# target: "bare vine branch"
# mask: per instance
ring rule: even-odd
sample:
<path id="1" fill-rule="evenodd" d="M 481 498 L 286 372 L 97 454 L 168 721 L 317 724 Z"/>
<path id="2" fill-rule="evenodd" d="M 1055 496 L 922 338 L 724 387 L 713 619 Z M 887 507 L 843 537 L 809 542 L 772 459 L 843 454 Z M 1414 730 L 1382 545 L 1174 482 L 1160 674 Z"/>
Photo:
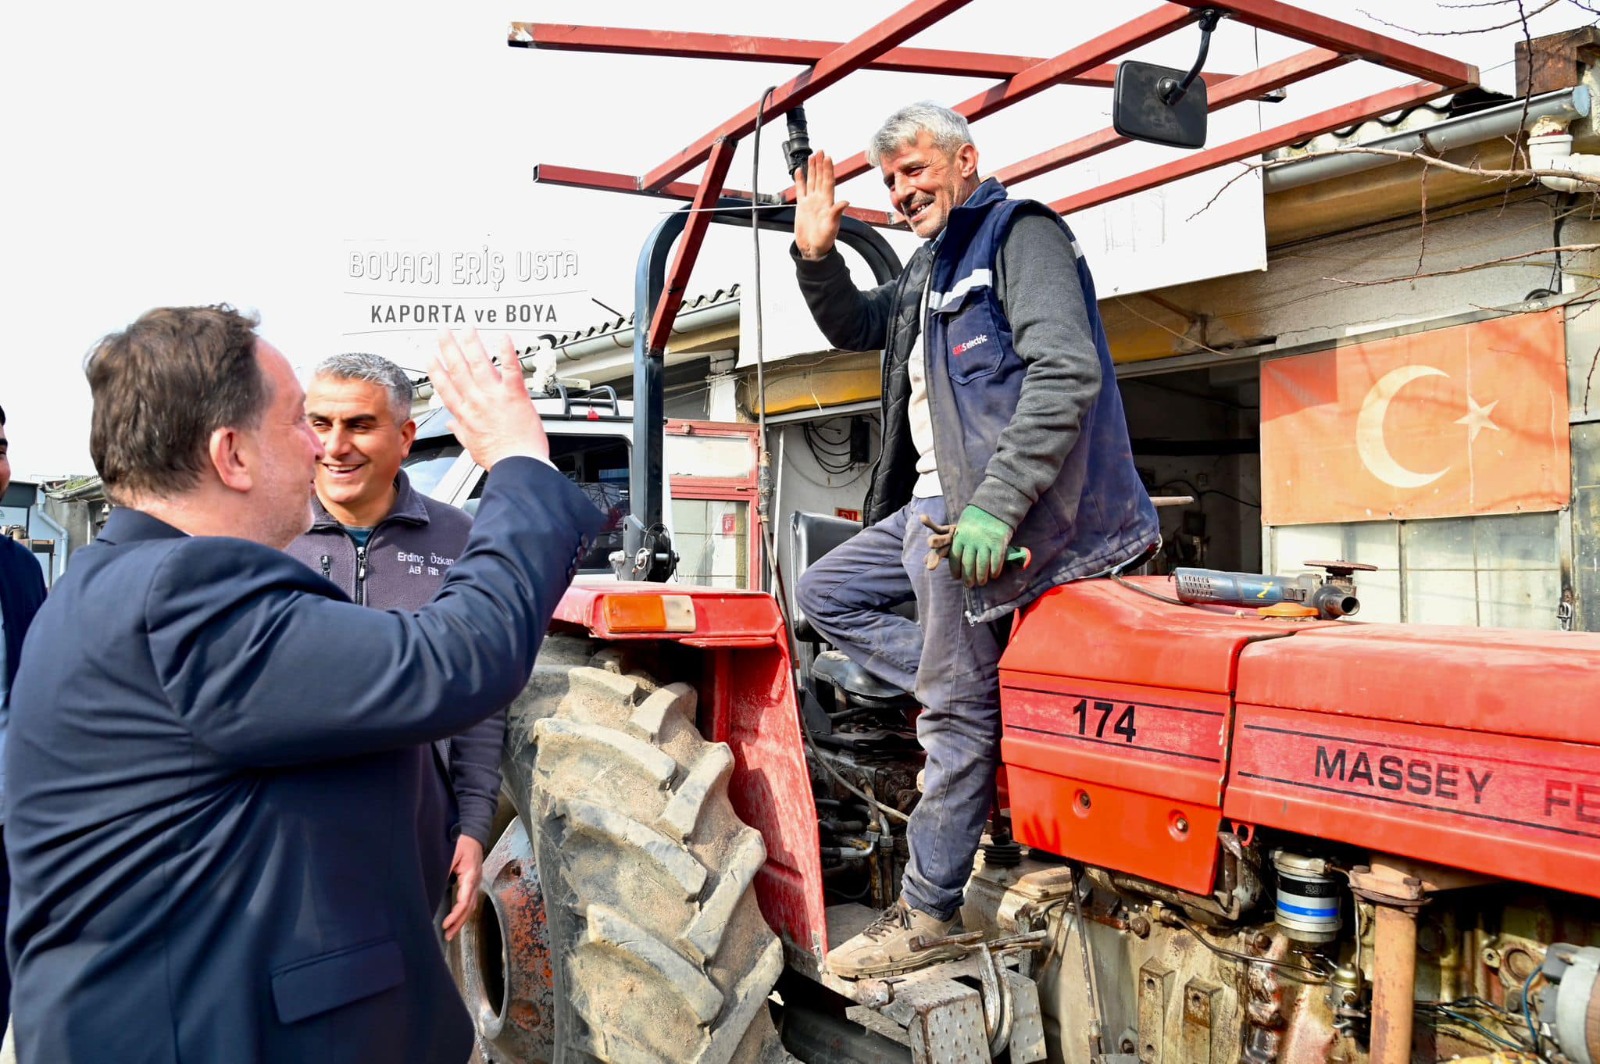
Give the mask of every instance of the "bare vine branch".
<path id="1" fill-rule="evenodd" d="M 1532 12 L 1523 11 L 1521 0 L 1516 0 L 1518 8 L 1518 17 L 1503 23 L 1488 26 L 1449 30 L 1419 30 L 1385 20 L 1362 8 L 1361 13 L 1376 22 L 1390 29 L 1396 29 L 1419 36 L 1430 36 L 1439 37 L 1462 36 L 1491 32 L 1512 27 L 1521 24 L 1526 32 L 1528 19 L 1558 5 L 1563 0 L 1546 0 Z M 1497 6 L 1491 4 L 1469 6 Z"/>
<path id="2" fill-rule="evenodd" d="M 1543 271 L 1544 264 L 1527 263 L 1520 260 L 1561 252 L 1579 253 L 1600 251 L 1600 243 L 1591 243 L 1542 248 L 1448 269 L 1373 280 L 1359 280 L 1329 276 L 1322 279 L 1350 287 L 1367 287 L 1464 274 L 1500 265 L 1535 265 Z"/>

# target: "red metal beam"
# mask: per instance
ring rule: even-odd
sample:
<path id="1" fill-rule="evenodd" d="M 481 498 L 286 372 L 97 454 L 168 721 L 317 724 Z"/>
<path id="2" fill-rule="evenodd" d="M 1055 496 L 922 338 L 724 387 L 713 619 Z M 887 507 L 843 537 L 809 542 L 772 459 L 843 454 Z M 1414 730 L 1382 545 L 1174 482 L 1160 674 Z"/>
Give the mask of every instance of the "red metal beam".
<path id="1" fill-rule="evenodd" d="M 1049 205 L 1060 214 L 1065 215 L 1156 187 L 1285 145 L 1298 142 L 1376 116 L 1400 110 L 1450 92 L 1452 88 L 1429 82 L 1418 82 L 1397 88 L 1191 155 L 1168 164 L 1114 181 L 1056 201 Z"/>
<path id="2" fill-rule="evenodd" d="M 610 172 L 548 164 L 535 164 L 532 181 L 542 184 L 593 189 L 692 201 L 699 192 L 699 185 L 685 182 L 672 182 L 656 190 L 643 189 L 637 176 Z M 751 195 L 747 190 L 725 189 L 722 194 L 750 199 Z"/>
<path id="3" fill-rule="evenodd" d="M 645 174 L 641 182 L 645 188 L 655 189 L 679 177 L 708 158 L 713 145 L 721 138 L 737 139 L 749 133 L 766 114 L 782 113 L 804 103 L 808 99 L 966 4 L 969 0 L 913 0 L 907 6 L 822 58 L 811 68 L 780 86 L 771 95 L 764 113 L 757 104 L 747 107 L 735 117 Z"/>
<path id="4" fill-rule="evenodd" d="M 514 47 L 581 52 L 724 60 L 793 65 L 812 65 L 842 46 L 842 42 L 558 24 L 512 22 L 507 44 Z M 1042 62 L 1043 58 L 899 46 L 865 64 L 862 69 L 888 72 L 1009 79 Z M 1117 75 L 1115 64 L 1101 64 L 1062 80 L 1059 84 L 1111 88 Z M 1220 83 L 1235 75 L 1210 73 L 1202 75 L 1209 85 Z"/>
<path id="5" fill-rule="evenodd" d="M 1475 67 L 1401 41 L 1282 3 L 1277 0 L 1170 0 L 1170 2 L 1192 9 L 1212 7 L 1223 9 L 1242 23 L 1396 69 L 1423 80 L 1437 82 L 1448 90 L 1478 84 L 1478 72 Z"/>
<path id="6" fill-rule="evenodd" d="M 977 121 L 999 110 L 1027 99 L 1048 88 L 1065 83 L 1066 79 L 1099 64 L 1108 57 L 1122 54 L 1164 36 L 1173 29 L 1194 19 L 1191 12 L 1164 5 L 1046 61 L 1033 66 L 1006 82 L 959 103 L 953 108 L 971 121 Z"/>
<path id="7" fill-rule="evenodd" d="M 1350 62 L 1354 58 L 1320 48 L 1313 48 L 1250 73 L 1236 77 L 1208 92 L 1208 110 L 1215 111 L 1259 96 Z M 1094 155 L 1126 142 L 1126 138 L 1107 128 L 1000 169 L 994 175 L 1002 184 L 1011 185 Z"/>
<path id="8" fill-rule="evenodd" d="M 683 182 L 672 182 L 658 190 L 647 190 L 640 187 L 640 179 L 633 175 L 550 164 L 538 164 L 534 166 L 533 181 L 541 184 L 634 194 L 653 198 L 692 201 L 698 194 L 699 186 Z M 889 213 L 851 207 L 845 213 L 870 225 L 889 227 L 894 224 Z M 751 193 L 745 190 L 724 188 L 721 195 L 732 198 L 752 199 Z"/>
<path id="9" fill-rule="evenodd" d="M 1030 97 L 1049 87 L 1064 84 L 1084 70 L 1095 68 L 1108 58 L 1131 50 L 1160 37 L 1178 25 L 1193 20 L 1192 13 L 1168 6 L 1145 14 L 1051 59 L 1040 61 L 1004 84 L 971 97 L 952 108 L 973 122 L 1005 107 Z M 871 169 L 864 151 L 836 164 L 836 181 L 845 182 Z M 794 199 L 792 188 L 785 193 L 786 202 Z"/>
<path id="10" fill-rule="evenodd" d="M 673 262 L 666 276 L 662 297 L 655 308 L 647 337 L 648 351 L 663 351 L 684 298 L 690 276 L 712 217 L 711 211 L 722 192 L 722 186 L 731 164 L 738 141 L 728 138 L 719 138 L 713 145 L 698 189 L 693 201 L 693 210 L 679 239 Z"/>

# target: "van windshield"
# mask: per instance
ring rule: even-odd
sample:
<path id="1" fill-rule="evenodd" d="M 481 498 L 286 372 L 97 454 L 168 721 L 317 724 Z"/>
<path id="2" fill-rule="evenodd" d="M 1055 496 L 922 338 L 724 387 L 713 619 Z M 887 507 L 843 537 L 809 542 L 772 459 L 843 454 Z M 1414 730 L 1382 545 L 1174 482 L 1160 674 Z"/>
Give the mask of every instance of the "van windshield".
<path id="1" fill-rule="evenodd" d="M 414 489 L 422 494 L 432 496 L 441 479 L 455 461 L 463 452 L 463 447 L 450 436 L 417 442 L 402 465 Z"/>
<path id="2" fill-rule="evenodd" d="M 579 571 L 611 571 L 610 555 L 623 549 L 624 523 L 630 511 L 629 463 L 630 457 L 628 440 L 607 436 L 565 436 L 551 435 L 551 460 L 555 467 L 575 483 L 607 518 L 590 548 L 579 561 Z M 486 478 L 479 478 L 464 508 L 475 513 Z"/>

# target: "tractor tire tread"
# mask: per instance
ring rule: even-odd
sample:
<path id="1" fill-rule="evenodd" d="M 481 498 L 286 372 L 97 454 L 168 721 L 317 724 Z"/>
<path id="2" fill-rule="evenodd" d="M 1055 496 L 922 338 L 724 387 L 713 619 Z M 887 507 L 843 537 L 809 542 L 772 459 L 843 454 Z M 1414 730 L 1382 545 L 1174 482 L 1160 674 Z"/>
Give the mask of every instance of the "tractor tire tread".
<path id="1" fill-rule="evenodd" d="M 558 703 L 544 706 L 526 730 L 531 735 L 526 816 L 546 897 L 555 971 L 557 1008 L 555 1062 L 594 1061 L 622 1064 L 771 1064 L 788 1060 L 767 1010 L 767 999 L 783 968 L 783 948 L 759 912 L 752 886 L 766 856 L 761 834 L 739 821 L 726 794 L 734 758 L 725 744 L 707 742 L 695 728 L 696 691 L 686 684 L 659 685 L 645 674 L 626 672 L 628 656 L 606 647 L 571 672 Z"/>

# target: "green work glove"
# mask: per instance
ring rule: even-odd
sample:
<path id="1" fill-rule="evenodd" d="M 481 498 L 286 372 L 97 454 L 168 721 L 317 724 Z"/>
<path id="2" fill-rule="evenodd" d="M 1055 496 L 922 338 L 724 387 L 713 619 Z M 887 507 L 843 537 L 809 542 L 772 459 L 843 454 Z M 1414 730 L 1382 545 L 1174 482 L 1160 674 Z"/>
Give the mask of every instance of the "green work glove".
<path id="1" fill-rule="evenodd" d="M 983 585 L 1000 574 L 1006 562 L 1006 551 L 1014 531 L 1006 523 L 976 506 L 968 505 L 961 514 L 950 549 L 951 572 L 968 587 Z"/>

